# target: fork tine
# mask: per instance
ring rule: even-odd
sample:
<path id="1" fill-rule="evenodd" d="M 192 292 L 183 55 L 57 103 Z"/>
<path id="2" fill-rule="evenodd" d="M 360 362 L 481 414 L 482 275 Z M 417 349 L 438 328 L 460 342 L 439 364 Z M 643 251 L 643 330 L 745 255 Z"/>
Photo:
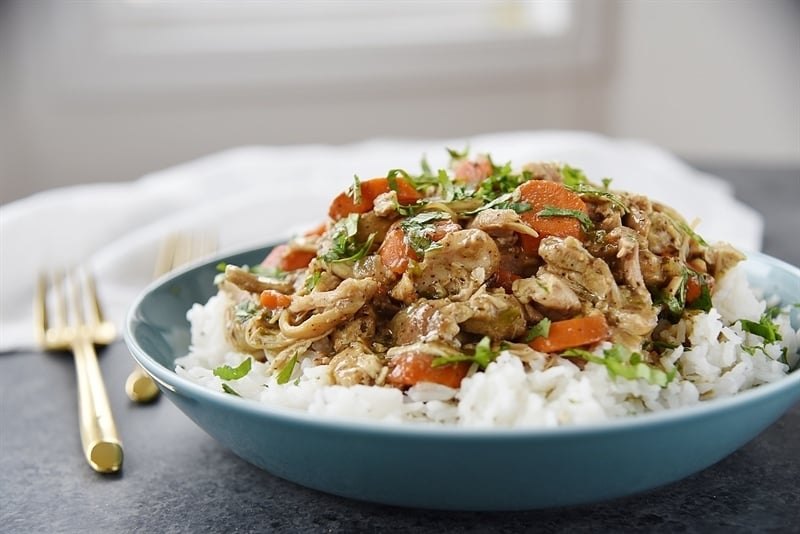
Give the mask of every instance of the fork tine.
<path id="1" fill-rule="evenodd" d="M 50 273 L 50 280 L 48 285 L 48 276 L 45 272 L 39 274 L 35 293 L 34 308 L 35 331 L 38 343 L 45 348 L 63 350 L 69 348 L 69 326 L 67 320 L 67 305 L 64 292 L 64 275 L 63 271 L 58 270 Z M 48 287 L 51 287 L 51 297 L 48 301 Z"/>
<path id="2" fill-rule="evenodd" d="M 34 298 L 34 325 L 36 338 L 39 345 L 43 347 L 46 343 L 47 331 L 49 327 L 46 298 L 47 279 L 44 273 L 40 273 L 37 278 L 36 288 Z"/>
<path id="3" fill-rule="evenodd" d="M 163 239 L 159 247 L 154 270 L 154 279 L 159 277 L 189 261 L 200 257 L 209 255 L 217 249 L 217 238 L 210 232 L 198 232 L 191 234 L 170 234 Z M 134 369 L 129 375 L 125 384 L 125 390 L 128 396 L 132 401 L 143 404 L 151 402 L 158 397 L 159 390 L 153 379 L 137 364 Z"/>
<path id="4" fill-rule="evenodd" d="M 67 312 L 72 318 L 72 326 L 77 330 L 84 329 L 85 331 L 88 320 L 85 313 L 83 301 L 83 292 L 81 286 L 81 281 L 77 269 L 63 276 L 61 281 L 63 285 L 63 290 L 67 296 L 68 308 Z"/>
<path id="5" fill-rule="evenodd" d="M 65 295 L 65 274 L 63 270 L 58 270 L 53 273 L 52 281 L 53 293 L 55 300 L 55 328 L 64 329 L 68 328 L 67 317 L 67 305 Z"/>
<path id="6" fill-rule="evenodd" d="M 170 234 L 161 241 L 158 251 L 154 268 L 153 278 L 157 278 L 169 271 L 174 262 L 176 248 L 179 236 L 175 234 Z"/>

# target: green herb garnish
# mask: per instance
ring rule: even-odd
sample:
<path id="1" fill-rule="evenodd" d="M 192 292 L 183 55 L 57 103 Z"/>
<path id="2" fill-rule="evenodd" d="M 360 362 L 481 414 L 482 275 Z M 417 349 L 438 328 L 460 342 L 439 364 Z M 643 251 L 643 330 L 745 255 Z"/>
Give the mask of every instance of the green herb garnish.
<path id="1" fill-rule="evenodd" d="M 322 258 L 325 262 L 332 263 L 355 261 L 365 256 L 372 246 L 375 237 L 374 233 L 370 234 L 365 243 L 359 243 L 356 239 L 358 228 L 359 214 L 353 213 L 342 219 L 335 224 L 331 232 L 332 236 L 330 249 Z"/>
<path id="2" fill-rule="evenodd" d="M 772 321 L 781 311 L 777 308 L 772 307 L 767 309 L 757 323 L 746 319 L 739 320 L 743 330 L 763 338 L 765 342 L 770 344 L 782 340 L 778 325 Z"/>
<path id="3" fill-rule="evenodd" d="M 322 273 L 320 272 L 315 272 L 307 277 L 304 282 L 304 287 L 307 292 L 311 292 L 315 288 L 319 281 L 321 277 Z"/>
<path id="4" fill-rule="evenodd" d="M 250 319 L 256 315 L 260 309 L 254 300 L 246 300 L 237 304 L 234 308 L 234 318 L 240 322 L 244 322 Z"/>
<path id="5" fill-rule="evenodd" d="M 588 180 L 584 172 L 580 169 L 564 164 L 561 169 L 561 173 L 564 185 L 571 188 L 582 184 L 586 184 Z"/>
<path id="6" fill-rule="evenodd" d="M 282 369 L 277 376 L 276 380 L 278 384 L 282 385 L 288 383 L 294 370 L 295 366 L 297 363 L 297 354 L 295 354 L 286 364 Z"/>
<path id="7" fill-rule="evenodd" d="M 241 395 L 226 383 L 222 383 L 222 389 L 225 393 L 233 395 L 239 397 L 241 397 Z"/>
<path id="8" fill-rule="evenodd" d="M 362 199 L 361 184 L 360 180 L 358 176 L 354 174 L 354 182 L 351 191 L 351 197 L 355 206 L 361 203 Z"/>
<path id="9" fill-rule="evenodd" d="M 607 188 L 601 190 L 585 183 L 579 183 L 575 185 L 566 185 L 567 188 L 583 197 L 592 197 L 605 199 L 618 209 L 623 213 L 628 213 L 629 210 L 626 204 L 616 195 L 607 190 Z"/>
<path id="10" fill-rule="evenodd" d="M 615 345 L 609 349 L 603 351 L 604 357 L 598 356 L 588 351 L 580 349 L 570 349 L 562 353 L 561 356 L 570 357 L 578 357 L 592 363 L 604 365 L 611 376 L 629 379 L 645 379 L 648 383 L 664 387 L 677 376 L 677 369 L 666 372 L 662 369 L 647 364 L 640 353 L 631 351 L 620 345 Z"/>
<path id="11" fill-rule="evenodd" d="M 434 358 L 431 364 L 434 367 L 459 362 L 473 362 L 478 364 L 481 369 L 486 369 L 491 362 L 500 354 L 491 350 L 491 340 L 487 335 L 476 345 L 474 355 L 467 355 L 461 354 L 449 356 L 443 356 Z"/>
<path id="12" fill-rule="evenodd" d="M 535 338 L 542 337 L 546 338 L 549 334 L 549 330 L 551 325 L 551 320 L 545 317 L 533 326 L 526 334 L 524 341 L 527 343 L 533 341 Z"/>
<path id="13" fill-rule="evenodd" d="M 214 375 L 224 380 L 238 380 L 245 376 L 251 371 L 252 361 L 249 357 L 244 360 L 236 368 L 226 365 L 218 367 L 213 370 Z"/>
<path id="14" fill-rule="evenodd" d="M 423 255 L 428 251 L 442 246 L 431 238 L 434 228 L 433 222 L 449 218 L 447 214 L 442 212 L 433 211 L 420 213 L 411 217 L 401 220 L 400 226 L 404 233 L 408 244 L 418 255 Z"/>
<path id="15" fill-rule="evenodd" d="M 450 148 L 446 148 L 446 149 L 452 160 L 459 160 L 464 159 L 469 155 L 470 148 L 468 144 L 462 151 L 458 151 Z"/>
<path id="16" fill-rule="evenodd" d="M 275 279 L 284 279 L 287 273 L 278 267 L 267 267 L 260 265 L 251 266 L 243 265 L 240 268 L 254 275 Z M 224 274 L 228 265 L 226 262 L 221 262 L 216 265 L 216 270 L 221 273 Z"/>
<path id="17" fill-rule="evenodd" d="M 701 293 L 698 297 L 688 304 L 688 309 L 699 310 L 709 312 L 712 307 L 711 293 L 704 277 L 697 273 L 693 273 L 689 276 L 694 276 L 699 282 L 701 289 Z"/>
<path id="18" fill-rule="evenodd" d="M 699 244 L 703 246 L 708 246 L 708 243 L 687 224 L 686 223 L 675 218 L 665 214 L 676 228 L 677 228 L 683 232 Z"/>
<path id="19" fill-rule="evenodd" d="M 588 233 L 594 228 L 594 224 L 586 214 L 581 211 L 556 207 L 547 205 L 536 214 L 541 217 L 569 217 L 577 219 L 579 221 L 584 232 Z"/>

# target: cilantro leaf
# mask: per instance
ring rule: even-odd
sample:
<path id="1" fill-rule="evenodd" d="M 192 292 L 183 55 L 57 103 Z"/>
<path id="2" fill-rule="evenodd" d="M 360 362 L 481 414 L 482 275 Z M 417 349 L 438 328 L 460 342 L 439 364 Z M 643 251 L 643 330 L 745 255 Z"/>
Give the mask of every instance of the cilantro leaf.
<path id="1" fill-rule="evenodd" d="M 540 217 L 571 217 L 577 219 L 580 223 L 583 231 L 587 233 L 593 229 L 594 225 L 590 218 L 584 213 L 582 211 L 562 208 L 558 208 L 553 206 L 547 205 L 536 214 Z"/>
<path id="2" fill-rule="evenodd" d="M 450 148 L 446 148 L 449 155 L 452 160 L 459 160 L 464 159 L 469 155 L 470 148 L 468 144 L 462 151 L 458 151 Z"/>
<path id="3" fill-rule="evenodd" d="M 628 213 L 630 208 L 616 195 L 607 190 L 607 187 L 602 190 L 585 183 L 579 183 L 574 185 L 565 185 L 567 188 L 583 197 L 587 197 L 602 198 L 609 202 L 623 213 Z"/>
<path id="4" fill-rule="evenodd" d="M 222 383 L 222 390 L 226 393 L 239 397 L 241 397 L 241 395 L 226 383 Z"/>
<path id="5" fill-rule="evenodd" d="M 486 369 L 491 362 L 500 354 L 491 350 L 491 340 L 488 336 L 484 336 L 476 346 L 474 355 L 467 355 L 461 354 L 450 356 L 443 356 L 434 358 L 431 364 L 434 367 L 436 367 L 450 363 L 461 362 L 473 362 L 478 364 L 481 369 Z"/>
<path id="6" fill-rule="evenodd" d="M 704 276 L 694 273 L 701 286 L 701 294 L 690 303 L 687 307 L 694 310 L 700 310 L 705 312 L 709 312 L 713 305 L 712 303 L 710 290 Z"/>
<path id="7" fill-rule="evenodd" d="M 292 357 L 281 370 L 278 375 L 276 379 L 277 383 L 281 385 L 286 384 L 290 379 L 298 360 L 296 354 L 292 356 Z"/>
<path id="8" fill-rule="evenodd" d="M 435 229 L 433 222 L 449 218 L 446 213 L 435 211 L 423 212 L 408 218 L 401 220 L 400 226 L 404 233 L 408 244 L 418 255 L 423 255 L 428 251 L 441 246 L 432 239 L 432 235 Z"/>
<path id="9" fill-rule="evenodd" d="M 684 222 L 668 215 L 667 216 L 674 226 L 699 244 L 703 246 L 708 246 L 708 243 L 687 224 Z"/>
<path id="10" fill-rule="evenodd" d="M 304 282 L 304 287 L 307 292 L 311 292 L 315 288 L 319 281 L 321 277 L 322 273 L 320 272 L 315 272 L 307 277 Z"/>
<path id="11" fill-rule="evenodd" d="M 549 334 L 549 330 L 552 323 L 551 320 L 545 317 L 533 326 L 526 334 L 524 341 L 527 343 L 532 341 L 538 337 L 544 337 L 546 338 Z"/>
<path id="12" fill-rule="evenodd" d="M 353 203 L 357 205 L 361 203 L 362 199 L 361 183 L 359 177 L 354 174 L 354 182 L 351 191 L 351 195 Z"/>
<path id="13" fill-rule="evenodd" d="M 561 169 L 561 172 L 563 180 L 563 184 L 568 187 L 574 187 L 580 184 L 586 184 L 588 180 L 584 172 L 580 169 L 564 164 Z"/>
<path id="14" fill-rule="evenodd" d="M 372 246 L 375 236 L 374 232 L 369 235 L 366 242 L 360 244 L 356 239 L 358 228 L 359 214 L 352 213 L 335 224 L 331 231 L 332 236 L 330 249 L 321 258 L 328 263 L 355 261 L 365 256 L 369 251 Z"/>
<path id="15" fill-rule="evenodd" d="M 778 325 L 773 322 L 769 308 L 762 316 L 758 322 L 754 322 L 746 319 L 740 319 L 739 321 L 743 330 L 758 336 L 764 339 L 765 343 L 770 344 L 782 340 Z"/>
<path id="16" fill-rule="evenodd" d="M 224 380 L 237 380 L 245 376 L 250 372 L 252 364 L 252 359 L 248 357 L 244 360 L 235 368 L 225 365 L 218 367 L 213 370 L 214 375 Z"/>
<path id="17" fill-rule="evenodd" d="M 249 299 L 237 304 L 234 308 L 234 318 L 241 323 L 242 323 L 254 317 L 259 310 L 259 307 L 255 301 Z"/>
<path id="18" fill-rule="evenodd" d="M 570 349 L 562 353 L 561 356 L 578 357 L 592 363 L 604 365 L 611 376 L 625 378 L 630 380 L 642 378 L 651 384 L 664 387 L 677 376 L 677 368 L 665 373 L 663 369 L 647 364 L 640 353 L 631 351 L 620 345 L 615 345 L 603 351 L 604 358 L 582 349 Z"/>

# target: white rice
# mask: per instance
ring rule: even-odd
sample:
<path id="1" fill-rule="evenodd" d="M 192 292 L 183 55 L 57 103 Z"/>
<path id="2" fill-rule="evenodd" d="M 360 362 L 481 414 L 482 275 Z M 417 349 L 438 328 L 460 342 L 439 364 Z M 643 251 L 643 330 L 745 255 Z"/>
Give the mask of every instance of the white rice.
<path id="1" fill-rule="evenodd" d="M 797 364 L 800 333 L 792 328 L 785 313 L 776 319 L 783 339 L 778 343 L 764 345 L 764 339 L 742 330 L 739 319 L 759 320 L 768 305 L 749 288 L 743 271 L 737 267 L 717 282 L 711 313 L 694 315 L 691 320 L 679 323 L 671 331 L 674 343 L 690 340 L 691 349 L 678 348 L 665 353 L 661 360 L 664 370 L 678 369 L 678 375 L 663 388 L 644 379 L 629 379 L 612 376 L 604 365 L 590 362 L 581 369 L 569 360 L 560 358 L 546 367 L 544 361 L 525 362 L 505 351 L 483 372 L 477 372 L 464 379 L 459 390 L 436 384 L 421 383 L 404 392 L 396 388 L 359 386 L 347 387 L 332 384 L 327 366 L 314 366 L 306 360 L 296 367 L 290 381 L 282 385 L 270 374 L 268 365 L 253 360 L 251 370 L 243 379 L 224 381 L 213 374 L 213 369 L 223 365 L 238 366 L 248 355 L 234 351 L 225 338 L 223 312 L 228 304 L 224 295 L 213 296 L 205 305 L 195 304 L 187 315 L 191 325 L 192 344 L 188 355 L 177 360 L 177 374 L 213 390 L 222 391 L 223 383 L 243 397 L 272 405 L 321 415 L 398 422 L 421 422 L 472 427 L 549 427 L 593 422 L 694 404 L 711 398 L 727 396 L 784 377 L 790 368 Z M 600 357 L 611 345 L 606 343 L 595 351 Z M 748 352 L 742 348 L 763 345 L 765 349 Z M 785 346 L 790 365 L 780 360 Z"/>

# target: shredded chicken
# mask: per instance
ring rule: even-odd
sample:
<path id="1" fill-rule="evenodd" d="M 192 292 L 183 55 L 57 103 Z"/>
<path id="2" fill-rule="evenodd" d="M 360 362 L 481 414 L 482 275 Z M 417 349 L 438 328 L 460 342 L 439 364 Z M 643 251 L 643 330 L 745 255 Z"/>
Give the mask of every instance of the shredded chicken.
<path id="1" fill-rule="evenodd" d="M 656 329 L 677 319 L 698 294 L 708 297 L 718 279 L 745 257 L 727 244 L 707 245 L 674 210 L 640 195 L 613 191 L 584 181 L 582 172 L 551 162 L 531 162 L 518 174 L 494 165 L 488 156 L 472 160 L 458 158 L 450 170 L 416 177 L 396 172 L 394 180 L 375 178 L 357 203 L 351 195 L 337 198 L 323 232 L 294 238 L 282 254 L 314 252 L 307 266 L 267 277 L 258 270 L 227 266 L 219 291 L 228 299 L 225 330 L 233 346 L 281 370 L 292 357 L 311 358 L 314 365 L 326 365 L 332 383 L 347 386 L 359 384 L 406 387 L 419 381 L 438 381 L 451 387 L 469 372 L 479 371 L 490 356 L 504 347 L 529 363 L 549 352 L 554 359 L 560 349 L 548 349 L 535 338 L 552 341 L 550 333 L 536 332 L 542 321 L 597 325 L 590 337 L 560 340 L 558 347 L 590 347 L 599 342 L 611 342 L 645 354 L 646 361 L 657 361 L 657 354 L 648 352 Z M 537 198 L 529 181 L 538 181 L 547 198 Z M 262 292 L 278 292 L 281 299 L 261 299 Z M 695 284 L 691 297 L 686 286 Z M 569 199 L 563 206 L 559 195 Z"/>

